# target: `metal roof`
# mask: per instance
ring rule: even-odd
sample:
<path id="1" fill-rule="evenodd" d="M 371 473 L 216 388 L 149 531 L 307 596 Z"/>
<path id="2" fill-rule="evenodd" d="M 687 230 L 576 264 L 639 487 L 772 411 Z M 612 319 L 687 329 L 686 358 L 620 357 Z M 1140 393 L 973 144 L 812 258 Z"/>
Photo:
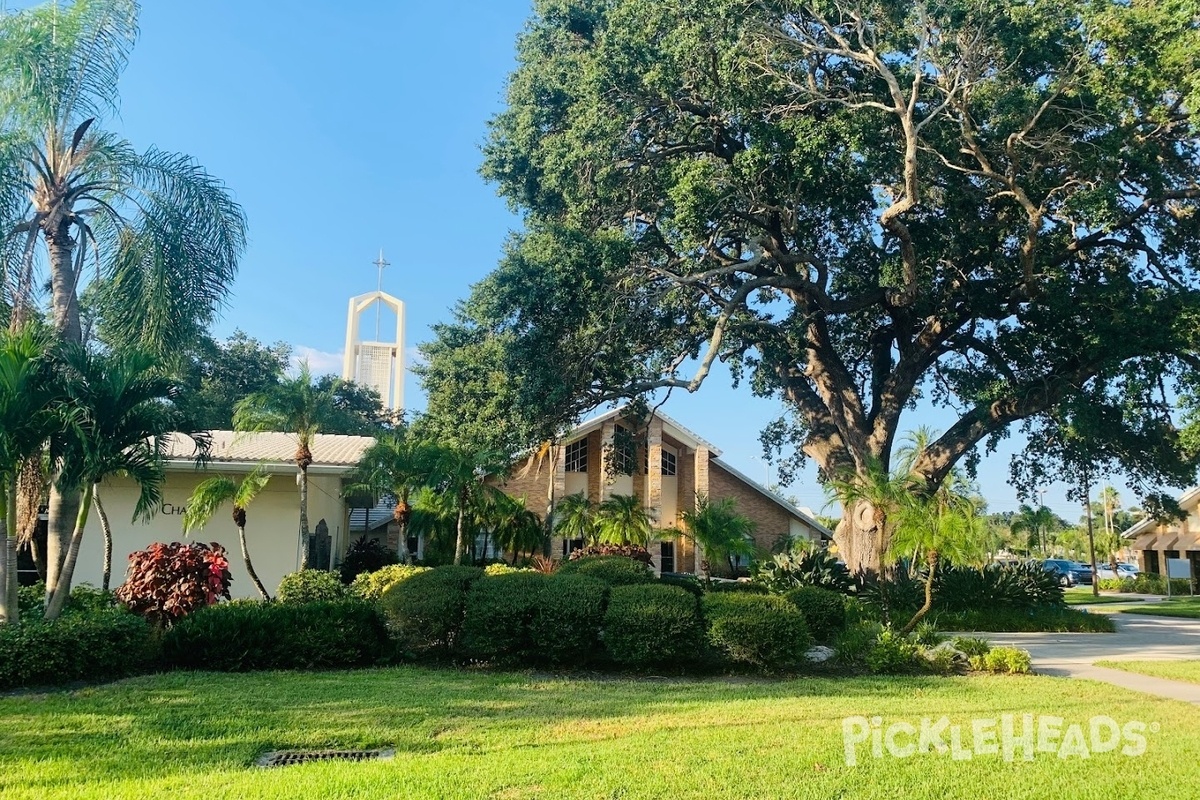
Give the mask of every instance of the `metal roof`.
<path id="1" fill-rule="evenodd" d="M 298 444 L 296 435 L 282 432 L 242 433 L 224 430 L 209 431 L 212 445 L 209 462 L 222 464 L 235 463 L 293 463 Z M 357 464 L 365 450 L 375 442 L 373 437 L 327 434 L 316 434 L 312 446 L 313 466 L 350 467 Z M 181 463 L 194 464 L 196 446 L 189 436 L 171 433 L 168 438 L 167 464 L 177 465 Z"/>

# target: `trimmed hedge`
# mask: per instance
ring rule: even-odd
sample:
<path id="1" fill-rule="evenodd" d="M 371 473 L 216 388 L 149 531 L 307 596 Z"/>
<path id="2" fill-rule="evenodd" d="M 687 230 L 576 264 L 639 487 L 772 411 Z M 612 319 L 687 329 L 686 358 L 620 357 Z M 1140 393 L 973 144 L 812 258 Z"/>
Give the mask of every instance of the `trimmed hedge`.
<path id="1" fill-rule="evenodd" d="M 846 627 L 846 598 L 838 592 L 814 586 L 803 586 L 789 591 L 784 595 L 785 599 L 798 609 L 805 619 L 809 631 L 815 640 L 822 643 L 828 643 L 837 638 Z"/>
<path id="2" fill-rule="evenodd" d="M 65 614 L 51 623 L 36 618 L 0 627 L 0 689 L 60 684 L 76 681 L 105 681 L 151 671 L 157 662 L 158 646 L 155 631 L 144 619 L 125 610 L 114 609 Z"/>
<path id="3" fill-rule="evenodd" d="M 336 572 L 322 570 L 308 569 L 287 574 L 282 578 L 277 590 L 276 598 L 279 602 L 301 604 L 321 602 L 331 602 L 346 599 L 348 595 L 348 589 Z"/>
<path id="4" fill-rule="evenodd" d="M 704 642 L 704 629 L 696 597 L 685 590 L 672 586 L 650 584 L 614 586 L 611 590 L 603 625 L 602 638 L 609 657 L 617 664 L 637 668 L 656 666 L 682 666 L 695 660 L 702 651 Z"/>
<path id="5" fill-rule="evenodd" d="M 582 666 L 595 659 L 602 650 L 600 643 L 600 632 L 604 619 L 609 592 L 609 586 L 599 579 L 583 575 L 553 574 L 539 585 L 537 599 L 538 611 L 530 625 L 530 639 L 538 659 L 555 666 Z"/>
<path id="6" fill-rule="evenodd" d="M 658 582 L 663 585 L 675 586 L 683 589 L 698 597 L 704 596 L 704 586 L 700 580 L 693 575 L 677 573 L 666 573 L 659 576 Z"/>
<path id="7" fill-rule="evenodd" d="M 399 564 L 394 564 L 372 572 L 361 573 L 354 579 L 349 588 L 352 595 L 371 602 L 378 602 L 386 590 L 392 586 L 415 575 L 429 570 L 431 568 Z"/>
<path id="8" fill-rule="evenodd" d="M 782 597 L 732 593 L 706 595 L 703 601 L 703 610 L 707 623 L 708 643 L 727 660 L 737 664 L 747 664 L 767 670 L 774 670 L 791 667 L 802 663 L 812 641 L 805 619 L 797 607 Z"/>
<path id="9" fill-rule="evenodd" d="M 229 671 L 336 668 L 366 666 L 379 663 L 389 650 L 387 631 L 375 605 L 356 599 L 329 602 L 299 603 L 263 603 L 255 601 L 241 601 L 209 607 L 185 618 L 166 632 L 163 638 L 163 663 L 172 668 Z"/>
<path id="10" fill-rule="evenodd" d="M 757 595 L 765 595 L 770 594 L 770 590 L 765 586 L 759 583 L 743 581 L 713 581 L 707 585 L 707 591 L 711 593 L 737 593 Z"/>
<path id="11" fill-rule="evenodd" d="M 1099 589 L 1105 591 L 1116 591 L 1122 593 L 1167 594 L 1167 579 L 1160 574 L 1144 572 L 1133 577 L 1119 578 L 1107 578 L 1099 580 Z M 1190 581 L 1185 578 L 1175 578 L 1170 581 L 1172 595 L 1186 595 L 1190 593 Z"/>
<path id="12" fill-rule="evenodd" d="M 940 613 L 935 611 L 933 621 L 940 630 L 951 631 L 1012 632 L 1115 632 L 1114 623 L 1107 614 L 1090 614 L 1082 610 L 1064 607 L 1060 608 L 1045 608 L 1032 611 L 1023 611 L 999 608 L 953 613 Z"/>
<path id="13" fill-rule="evenodd" d="M 508 574 L 487 575 L 471 584 L 467 594 L 459 644 L 462 654 L 471 659 L 502 664 L 512 664 L 531 659 L 536 652 L 531 638 L 531 625 L 538 610 L 539 590 L 548 577 L 538 572 L 513 572 Z"/>
<path id="14" fill-rule="evenodd" d="M 387 624 L 401 649 L 408 655 L 449 655 L 455 648 L 463 620 L 469 587 L 484 574 L 481 568 L 463 566 L 442 566 L 416 575 L 389 588 L 383 595 L 380 602 Z"/>
<path id="15" fill-rule="evenodd" d="M 578 574 L 596 578 L 613 587 L 620 586 L 652 583 L 656 578 L 648 565 L 624 556 L 591 556 L 563 562 L 558 569 L 558 574 Z"/>

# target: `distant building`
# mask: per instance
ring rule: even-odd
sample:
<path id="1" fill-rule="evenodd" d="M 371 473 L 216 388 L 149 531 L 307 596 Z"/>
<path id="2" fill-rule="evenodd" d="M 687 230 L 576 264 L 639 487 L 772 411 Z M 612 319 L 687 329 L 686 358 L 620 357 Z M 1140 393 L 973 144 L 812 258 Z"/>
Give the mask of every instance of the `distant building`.
<path id="1" fill-rule="evenodd" d="M 388 265 L 381 252 L 376 265 L 380 270 L 379 288 L 375 291 L 355 296 L 349 301 L 342 378 L 373 388 L 378 392 L 385 408 L 392 410 L 404 409 L 403 387 L 404 383 L 404 302 L 381 290 L 383 268 Z M 380 328 L 381 312 L 385 309 L 396 316 L 395 338 L 391 341 L 382 341 Z M 373 308 L 375 312 L 374 339 L 363 340 L 362 320 Z"/>
<path id="2" fill-rule="evenodd" d="M 1164 522 L 1148 516 L 1135 524 L 1120 535 L 1136 553 L 1139 568 L 1144 572 L 1166 575 L 1166 563 L 1168 559 L 1187 559 L 1191 566 L 1191 577 L 1193 581 L 1200 580 L 1200 487 L 1196 487 L 1182 494 L 1177 500 L 1179 507 L 1186 515 L 1183 519 Z"/>

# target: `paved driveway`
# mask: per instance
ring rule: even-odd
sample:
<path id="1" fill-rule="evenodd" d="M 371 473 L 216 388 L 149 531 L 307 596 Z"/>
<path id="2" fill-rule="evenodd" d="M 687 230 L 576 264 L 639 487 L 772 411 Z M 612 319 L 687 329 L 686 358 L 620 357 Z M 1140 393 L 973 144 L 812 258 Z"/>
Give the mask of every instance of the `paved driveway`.
<path id="1" fill-rule="evenodd" d="M 1042 674 L 1094 679 L 1161 696 L 1200 704 L 1200 685 L 1162 679 L 1092 666 L 1097 660 L 1200 660 L 1200 620 L 1119 614 L 1112 614 L 1118 632 L 1110 634 L 1056 633 L 1001 633 L 983 634 L 994 644 L 1018 647 L 1030 651 L 1035 671 Z"/>

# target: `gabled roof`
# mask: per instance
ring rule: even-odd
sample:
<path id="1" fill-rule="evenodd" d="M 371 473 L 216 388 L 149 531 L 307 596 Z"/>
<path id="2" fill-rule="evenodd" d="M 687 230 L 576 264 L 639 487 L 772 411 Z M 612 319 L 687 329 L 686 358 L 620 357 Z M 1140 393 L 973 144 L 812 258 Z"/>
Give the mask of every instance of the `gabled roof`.
<path id="1" fill-rule="evenodd" d="M 661 411 L 657 411 L 652 415 L 662 421 L 665 428 L 671 428 L 670 435 L 692 448 L 701 447 L 708 448 L 714 457 L 720 455 L 721 451 L 715 446 Z M 601 427 L 603 423 L 618 418 L 625 408 L 623 405 L 606 412 L 583 421 L 563 439 L 563 443 L 568 443 Z"/>
<path id="2" fill-rule="evenodd" d="M 210 464 L 256 464 L 260 462 L 271 464 L 293 464 L 297 447 L 296 435 L 281 432 L 241 433 L 224 430 L 209 431 L 211 438 Z M 311 448 L 314 467 L 349 467 L 357 464 L 362 455 L 375 441 L 372 437 L 328 434 L 316 434 Z M 191 438 L 180 434 L 171 434 L 168 438 L 168 465 L 195 464 L 195 445 Z"/>
<path id="3" fill-rule="evenodd" d="M 1160 522 L 1153 517 L 1147 516 L 1120 534 L 1121 538 L 1131 539 L 1154 530 Z M 1177 503 L 1181 509 L 1189 509 L 1200 504 L 1200 487 L 1194 487 L 1185 492 L 1178 498 Z"/>
<path id="4" fill-rule="evenodd" d="M 714 457 L 711 461 L 736 478 L 780 506 L 786 511 L 818 531 L 824 539 L 832 540 L 834 535 L 832 531 L 781 495 L 760 484 L 719 458 Z"/>

